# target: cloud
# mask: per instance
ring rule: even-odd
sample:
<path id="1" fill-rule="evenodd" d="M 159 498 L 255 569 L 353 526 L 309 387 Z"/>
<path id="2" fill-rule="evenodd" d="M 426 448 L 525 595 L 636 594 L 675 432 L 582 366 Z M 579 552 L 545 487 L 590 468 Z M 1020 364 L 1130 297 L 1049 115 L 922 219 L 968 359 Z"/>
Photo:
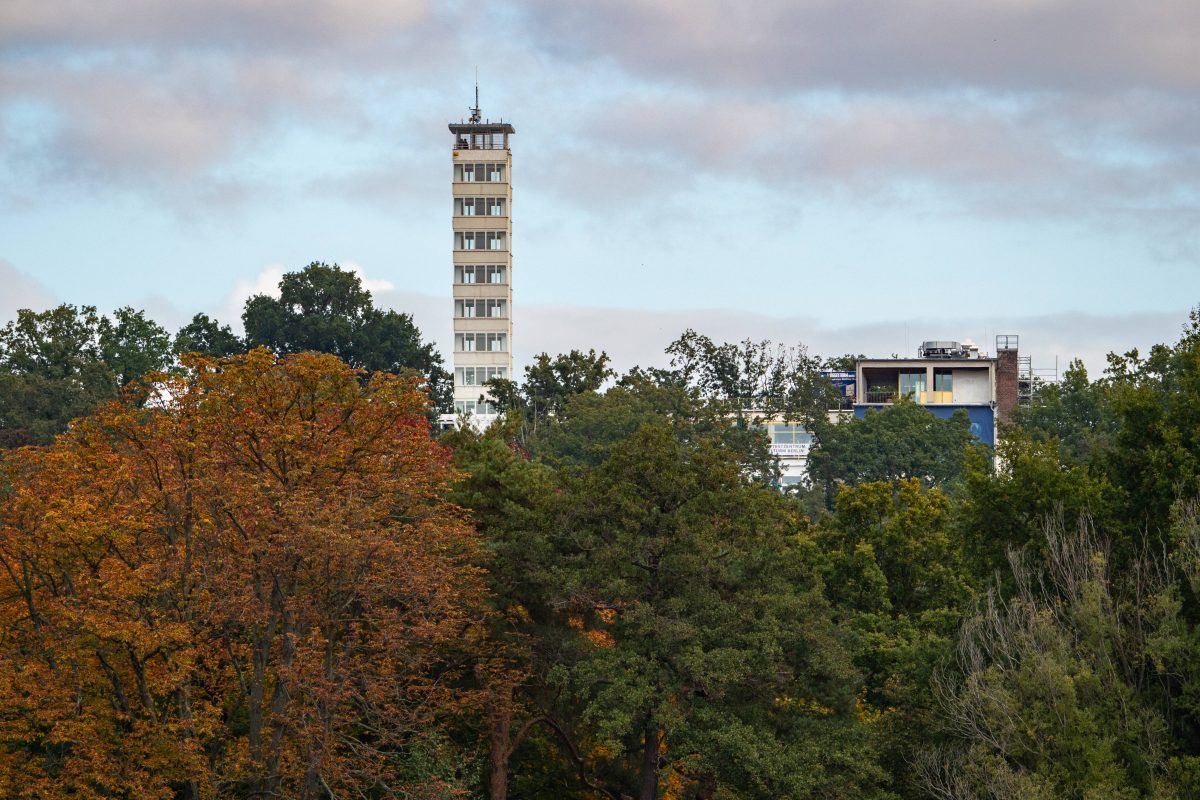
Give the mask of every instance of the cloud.
<path id="1" fill-rule="evenodd" d="M 168 4 L 155 0 L 126 0 L 110 3 L 95 3 L 84 0 L 7 0 L 0 8 L 0 42 L 15 48 L 55 48 L 65 45 L 99 47 L 165 45 L 201 48 L 244 46 L 254 48 L 320 48 L 334 45 L 359 44 L 384 39 L 424 19 L 430 11 L 424 0 L 271 0 L 173 0 Z"/>
<path id="2" fill-rule="evenodd" d="M 1084 91 L 1153 86 L 1169 91 L 1200 91 L 1200 60 L 1194 40 L 1200 25 L 1200 6 L 1189 0 L 1170 0 L 1134 7 L 1121 0 L 982 0 L 968 4 L 905 0 L 882 4 L 865 0 L 771 0 L 735 5 L 719 0 L 618 0 L 597 4 L 528 0 L 521 4 L 534 46 L 561 58 L 611 60 L 639 78 L 696 87 L 775 95 L 826 89 L 857 91 L 934 90 L 982 87 L 991 91 Z"/>
<path id="3" fill-rule="evenodd" d="M 362 267 L 358 263 L 351 261 L 345 261 L 338 264 L 342 269 L 353 273 L 359 277 L 362 287 L 373 294 L 387 292 L 394 290 L 394 283 L 385 279 L 368 278 L 365 274 Z"/>
<path id="4" fill-rule="evenodd" d="M 987 319 L 974 318 L 918 317 L 832 327 L 806 317 L 783 317 L 720 309 L 683 309 L 671 312 L 638 311 L 610 308 L 525 306 L 519 309 L 515 337 L 517 365 L 529 363 L 534 355 L 543 351 L 551 354 L 589 348 L 608 351 L 618 371 L 635 366 L 667 366 L 665 347 L 689 327 L 717 341 L 768 340 L 788 345 L 803 344 L 813 353 L 824 357 L 849 353 L 877 357 L 915 354 L 921 341 L 934 339 L 973 340 L 985 351 L 992 351 L 997 334 L 1018 334 L 1023 355 L 1031 355 L 1034 368 L 1063 371 L 1074 357 L 1083 360 L 1093 378 L 1102 374 L 1108 352 L 1125 352 L 1135 347 L 1144 353 L 1155 343 L 1177 341 L 1188 311 L 1185 307 L 1176 312 L 1103 315 L 1076 312 L 1040 315 L 1000 315 Z"/>
<path id="5" fill-rule="evenodd" d="M 265 266 L 252 278 L 242 278 L 237 280 L 216 311 L 216 317 L 221 324 L 227 324 L 240 333 L 242 329 L 242 314 L 247 300 L 254 296 L 265 295 L 276 298 L 280 297 L 279 285 L 285 274 L 299 270 L 286 268 L 282 263 L 272 263 Z M 363 287 L 372 293 L 375 305 L 385 307 L 394 307 L 386 298 L 397 295 L 391 281 L 367 276 L 362 266 L 352 261 L 342 261 L 339 265 L 342 269 L 353 273 L 358 276 Z"/>
<path id="6" fill-rule="evenodd" d="M 0 260 L 0 287 L 4 287 L 0 294 L 0 325 L 16 318 L 17 312 L 22 309 L 31 309 L 35 311 L 42 311 L 58 305 L 59 301 L 50 290 L 35 278 L 20 270 L 7 261 Z"/>
<path id="7" fill-rule="evenodd" d="M 7 129 L 23 131 L 20 150 L 0 153 L 0 167 L 47 188 L 85 186 L 96 191 L 131 190 L 181 208 L 238 202 L 251 192 L 268 193 L 276 186 L 289 189 L 337 167 L 328 161 L 338 147 L 312 160 L 312 141 L 358 144 L 385 125 L 370 110 L 377 92 L 390 93 L 424 71 L 445 63 L 460 32 L 445 15 L 420 0 L 330 0 L 243 2 L 231 0 L 161 2 L 141 0 L 104 3 L 12 1 L 0 5 L 0 138 Z M 4 187 L 10 201 L 19 187 Z"/>
<path id="8" fill-rule="evenodd" d="M 274 263 L 264 266 L 252 279 L 238 279 L 234 287 L 227 295 L 216 317 L 220 323 L 230 325 L 235 331 L 242 332 L 241 320 L 246 301 L 253 297 L 261 294 L 276 298 L 280 297 L 279 284 L 286 270 L 282 263 Z"/>
<path id="9" fill-rule="evenodd" d="M 1021 354 L 1031 356 L 1034 369 L 1063 372 L 1074 358 L 1082 359 L 1093 379 L 1103 374 L 1108 352 L 1124 353 L 1135 347 L 1145 354 L 1154 343 L 1176 343 L 1189 313 L 1186 306 L 1170 312 L 1103 315 L 1078 312 L 1031 315 L 998 314 L 991 317 L 921 317 L 832 325 L 804 316 L 776 316 L 730 309 L 688 308 L 664 311 L 573 305 L 521 304 L 514 319 L 514 361 L 518 375 L 540 353 L 559 354 L 573 349 L 607 351 L 616 370 L 623 372 L 635 366 L 669 366 L 665 348 L 689 327 L 717 341 L 767 340 L 786 345 L 804 344 L 812 354 L 826 357 L 850 354 L 877 357 L 915 355 L 922 340 L 974 340 L 984 352 L 993 352 L 996 335 L 1019 335 Z M 447 297 L 389 290 L 375 297 L 378 305 L 411 314 L 426 341 L 436 341 L 448 367 L 452 365 L 451 305 Z"/>

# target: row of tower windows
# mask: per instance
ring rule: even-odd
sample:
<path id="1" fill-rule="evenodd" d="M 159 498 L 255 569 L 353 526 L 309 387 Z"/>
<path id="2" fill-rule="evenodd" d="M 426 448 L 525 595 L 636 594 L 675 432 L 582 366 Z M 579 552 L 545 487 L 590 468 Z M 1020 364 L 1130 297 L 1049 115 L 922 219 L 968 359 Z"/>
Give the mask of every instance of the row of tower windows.
<path id="1" fill-rule="evenodd" d="M 481 366 L 479 367 L 460 367 L 455 369 L 455 386 L 480 386 L 490 379 L 507 379 L 507 367 Z"/>
<path id="2" fill-rule="evenodd" d="M 459 182 L 503 182 L 505 178 L 505 165 L 501 163 L 466 163 L 454 165 L 454 181 Z"/>
<path id="3" fill-rule="evenodd" d="M 454 233 L 455 250 L 506 250 L 507 234 L 503 231 L 458 231 Z"/>
<path id="4" fill-rule="evenodd" d="M 455 352 L 507 352 L 508 347 L 507 334 L 503 333 L 488 333 L 479 332 L 475 333 L 455 333 Z"/>
<path id="5" fill-rule="evenodd" d="M 461 284 L 474 284 L 478 283 L 503 284 L 507 283 L 506 274 L 506 267 L 502 265 L 455 265 L 455 282 Z"/>
<path id="6" fill-rule="evenodd" d="M 507 316 L 507 301 L 502 299 L 460 299 L 455 301 L 455 316 L 461 318 L 488 317 L 495 317 L 502 318 Z"/>
<path id="7" fill-rule="evenodd" d="M 475 414 L 488 415 L 496 413 L 494 404 L 489 401 L 483 400 L 479 401 L 465 400 L 463 401 L 454 401 L 455 414 L 462 414 L 473 415 Z"/>
<path id="8" fill-rule="evenodd" d="M 504 216 L 506 203 L 505 198 L 493 197 L 466 197 L 454 199 L 454 215 L 459 216 Z"/>

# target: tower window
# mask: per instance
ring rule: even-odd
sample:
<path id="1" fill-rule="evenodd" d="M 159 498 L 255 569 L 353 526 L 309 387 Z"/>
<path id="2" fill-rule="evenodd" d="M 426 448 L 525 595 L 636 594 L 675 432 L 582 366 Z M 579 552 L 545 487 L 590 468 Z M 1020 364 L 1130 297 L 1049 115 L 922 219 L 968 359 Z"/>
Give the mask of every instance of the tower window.
<path id="1" fill-rule="evenodd" d="M 507 334 L 501 333 L 479 333 L 461 333 L 455 334 L 455 352 L 507 352 Z"/>
<path id="2" fill-rule="evenodd" d="M 502 265 L 455 265 L 455 282 L 461 284 L 473 284 L 477 283 L 500 284 L 506 284 L 506 267 Z"/>
<path id="3" fill-rule="evenodd" d="M 507 367 L 480 367 L 460 367 L 455 369 L 455 385 L 460 386 L 482 386 L 487 380 L 498 379 L 507 379 Z"/>
<path id="4" fill-rule="evenodd" d="M 465 163 L 454 165 L 454 177 L 456 182 L 504 182 L 505 167 L 504 163 Z"/>
<path id="5" fill-rule="evenodd" d="M 507 315 L 506 301 L 502 299 L 489 299 L 480 298 L 476 299 L 461 299 L 455 301 L 455 316 L 461 318 L 470 318 L 481 317 L 502 318 Z"/>
<path id="6" fill-rule="evenodd" d="M 505 212 L 505 199 L 493 197 L 461 197 L 454 200 L 454 215 L 459 216 L 503 216 Z"/>
<path id="7" fill-rule="evenodd" d="M 506 233 L 502 231 L 457 231 L 454 233 L 455 239 L 455 249 L 462 250 L 506 250 Z"/>

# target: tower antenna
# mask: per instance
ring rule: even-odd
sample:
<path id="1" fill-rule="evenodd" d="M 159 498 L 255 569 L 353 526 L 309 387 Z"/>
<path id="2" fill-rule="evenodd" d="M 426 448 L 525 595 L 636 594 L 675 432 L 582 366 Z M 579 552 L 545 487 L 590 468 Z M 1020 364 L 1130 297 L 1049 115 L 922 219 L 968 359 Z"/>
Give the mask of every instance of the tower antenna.
<path id="1" fill-rule="evenodd" d="M 470 122 L 478 124 L 481 120 L 481 113 L 479 101 L 478 68 L 476 65 L 475 70 L 476 74 L 475 79 L 475 106 L 468 110 L 472 111 Z"/>

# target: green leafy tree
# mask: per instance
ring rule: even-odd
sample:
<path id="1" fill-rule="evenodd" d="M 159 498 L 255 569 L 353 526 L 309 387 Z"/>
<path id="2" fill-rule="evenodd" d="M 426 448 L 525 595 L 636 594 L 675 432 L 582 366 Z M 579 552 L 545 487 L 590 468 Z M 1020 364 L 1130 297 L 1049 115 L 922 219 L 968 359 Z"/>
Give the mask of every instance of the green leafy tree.
<path id="1" fill-rule="evenodd" d="M 1195 796 L 1177 762 L 1172 763 L 1168 723 L 1157 697 L 1147 639 L 1162 623 L 1156 600 L 1169 579 L 1161 565 L 1145 559 L 1137 570 L 1113 574 L 1106 542 L 1085 519 L 1077 526 L 1047 525 L 1044 568 L 1014 558 L 1013 596 L 993 592 L 963 626 L 956 649 L 957 663 L 933 682 L 946 727 L 957 743 L 928 753 L 916 761 L 930 796 L 946 798 L 994 798 L 998 800 L 1114 798 L 1158 798 Z"/>
<path id="2" fill-rule="evenodd" d="M 567 402 L 576 395 L 598 391 L 614 373 L 608 366 L 609 356 L 603 352 L 573 350 L 568 354 L 560 354 L 552 359 L 545 352 L 536 356 L 533 363 L 525 367 L 523 383 L 505 379 L 494 379 L 487 382 L 486 387 L 497 409 L 502 413 L 519 415 L 524 427 L 535 427 L 546 418 L 561 414 Z"/>
<path id="3" fill-rule="evenodd" d="M 1114 503 L 1113 488 L 1104 477 L 1073 461 L 1054 438 L 1035 439 L 1021 429 L 1012 430 L 998 442 L 995 461 L 979 451 L 968 454 L 962 485 L 954 510 L 955 526 L 975 575 L 983 582 L 996 572 L 1008 574 L 1008 553 L 1013 550 L 1028 550 L 1037 555 L 1043 552 L 1045 543 L 1044 526 L 1055 518 L 1076 519 L 1084 515 L 1100 520 L 1110 520 Z"/>
<path id="4" fill-rule="evenodd" d="M 425 376 L 436 407 L 447 411 L 451 406 L 452 384 L 441 358 L 431 343 L 424 343 L 409 314 L 375 308 L 370 292 L 363 287 L 357 275 L 338 266 L 314 262 L 302 270 L 285 274 L 280 283 L 280 298 L 258 294 L 247 301 L 243 315 L 247 347 L 265 346 L 279 353 L 314 351 L 332 353 L 352 366 L 372 372 L 398 373 L 405 370 L 414 370 Z"/>
<path id="5" fill-rule="evenodd" d="M 174 339 L 173 351 L 177 354 L 196 352 L 217 358 L 222 358 L 246 351 L 244 342 L 234 334 L 228 325 L 222 325 L 217 321 L 201 313 L 194 316 L 191 322 L 181 328 Z"/>
<path id="6" fill-rule="evenodd" d="M 1015 424 L 1035 441 L 1054 439 L 1061 445 L 1066 455 L 1079 462 L 1085 462 L 1108 445 L 1115 430 L 1115 421 L 1104 384 L 1090 382 L 1086 368 L 1080 360 L 1075 359 L 1065 371 L 1060 383 L 1040 386 L 1035 403 L 1015 410 Z"/>
<path id="7" fill-rule="evenodd" d="M 123 386 L 149 373 L 163 370 L 172 362 L 171 338 L 166 330 L 145 316 L 144 312 L 128 307 L 116 309 L 111 318 L 103 317 L 99 320 L 98 329 L 99 341 L 102 359 L 115 374 L 119 385 Z"/>
<path id="8" fill-rule="evenodd" d="M 820 374 L 822 363 L 801 344 L 790 348 L 767 341 L 716 344 L 706 336 L 689 329 L 667 347 L 672 369 L 670 380 L 692 388 L 705 400 L 725 402 L 732 414 L 754 421 L 770 418 L 796 419 L 811 426 L 818 420 L 823 420 L 828 409 L 838 406 L 839 397 L 831 382 Z"/>
<path id="9" fill-rule="evenodd" d="M 916 478 L 930 485 L 946 484 L 962 475 L 968 450 L 979 445 L 971 434 L 967 414 L 960 409 L 949 419 L 941 419 L 910 400 L 902 399 L 880 411 L 870 411 L 863 417 L 836 424 L 824 422 L 817 425 L 817 443 L 809 457 L 810 476 L 830 486 L 842 482 L 851 484 L 876 481 L 899 481 Z"/>
<path id="10" fill-rule="evenodd" d="M 555 562 L 553 589 L 573 631 L 545 680 L 564 693 L 570 727 L 596 784 L 608 794 L 654 798 L 664 785 L 683 786 L 702 797 L 731 792 L 740 797 L 870 796 L 878 775 L 866 746 L 867 732 L 855 712 L 856 677 L 824 596 L 806 524 L 791 502 L 747 471 L 746 452 L 730 436 L 739 432 L 723 403 L 707 403 L 683 386 L 659 384 L 638 373 L 603 393 L 579 393 L 534 441 L 533 453 L 557 469 L 563 501 L 550 538 Z"/>
<path id="11" fill-rule="evenodd" d="M 46 444 L 65 429 L 71 420 L 87 414 L 100 403 L 115 397 L 120 387 L 166 365 L 170 359 L 166 333 L 141 312 L 128 308 L 117 309 L 111 320 L 98 314 L 95 307 L 63 305 L 41 312 L 24 309 L 0 331 L 0 446 L 9 447 L 31 444 Z"/>
<path id="12" fill-rule="evenodd" d="M 887 769 L 891 788 L 904 797 L 925 797 L 909 768 L 917 748 L 934 742 L 937 714 L 927 687 L 937 667 L 951 656 L 958 624 L 974 593 L 951 517 L 952 500 L 940 489 L 924 489 L 917 479 L 908 479 L 897 484 L 882 482 L 840 487 L 835 511 L 819 520 L 817 540 L 825 556 L 825 581 L 832 604 L 852 634 L 854 662 L 864 677 L 860 700 L 865 713 L 873 720 L 874 742 Z"/>
<path id="13" fill-rule="evenodd" d="M 1103 468 L 1112 483 L 1120 489 L 1125 523 L 1130 534 L 1142 528 L 1164 536 L 1172 507 L 1179 498 L 1200 495 L 1200 308 L 1193 309 L 1179 341 L 1173 346 L 1155 345 L 1145 360 L 1135 350 L 1122 356 L 1110 354 L 1106 379 L 1116 424 L 1113 449 L 1104 460 Z"/>

